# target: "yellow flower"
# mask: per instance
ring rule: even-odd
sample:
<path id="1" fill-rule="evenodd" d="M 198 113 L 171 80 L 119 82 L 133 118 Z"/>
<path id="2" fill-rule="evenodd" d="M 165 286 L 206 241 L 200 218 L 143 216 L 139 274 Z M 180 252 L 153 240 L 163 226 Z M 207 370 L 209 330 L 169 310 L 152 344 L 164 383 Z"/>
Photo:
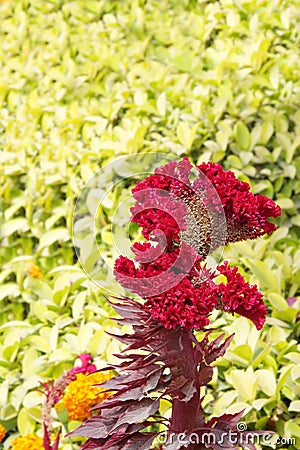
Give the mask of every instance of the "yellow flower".
<path id="1" fill-rule="evenodd" d="M 111 377 L 111 374 L 106 374 L 99 372 L 100 373 L 84 374 L 80 373 L 76 375 L 76 380 L 72 381 L 68 386 L 67 391 L 61 401 L 68 412 L 68 416 L 70 420 L 74 420 L 83 421 L 92 415 L 90 408 L 100 403 L 111 395 L 111 392 L 105 392 L 100 388 L 93 385 L 102 383 Z"/>
<path id="2" fill-rule="evenodd" d="M 43 275 L 40 269 L 36 264 L 32 263 L 28 266 L 28 274 L 30 277 L 37 278 L 42 278 L 43 276 Z"/>
<path id="3" fill-rule="evenodd" d="M 41 438 L 34 434 L 27 434 L 27 435 L 20 437 L 15 438 L 11 443 L 11 449 L 16 450 L 44 450 L 43 442 L 42 438 Z"/>
<path id="4" fill-rule="evenodd" d="M 0 442 L 2 442 L 4 438 L 6 433 L 6 429 L 4 428 L 2 424 L 0 424 Z"/>

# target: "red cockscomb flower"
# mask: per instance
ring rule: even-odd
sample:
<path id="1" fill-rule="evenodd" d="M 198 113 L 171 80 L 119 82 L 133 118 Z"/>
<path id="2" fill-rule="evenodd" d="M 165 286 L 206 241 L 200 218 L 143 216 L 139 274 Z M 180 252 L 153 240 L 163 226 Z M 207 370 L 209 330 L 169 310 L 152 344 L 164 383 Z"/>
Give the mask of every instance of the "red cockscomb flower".
<path id="1" fill-rule="evenodd" d="M 115 278 L 126 288 L 139 295 L 145 302 L 141 302 L 125 297 L 117 298 L 111 304 L 121 318 L 116 320 L 121 324 L 132 326 L 132 334 L 112 335 L 126 346 L 119 356 L 120 364 L 106 367 L 120 372 L 100 387 L 113 391 L 111 396 L 92 409 L 100 410 L 70 435 L 88 437 L 81 449 L 88 450 L 99 448 L 119 450 L 126 448 L 141 448 L 149 450 L 157 433 L 153 429 L 154 423 L 167 425 L 167 439 L 163 448 L 182 448 L 179 437 L 185 436 L 188 449 L 194 450 L 207 432 L 215 438 L 215 444 L 211 444 L 211 449 L 218 450 L 220 436 L 230 436 L 234 432 L 242 449 L 248 447 L 251 432 L 239 432 L 237 424 L 244 412 L 225 414 L 206 421 L 202 405 L 201 387 L 206 386 L 213 379 L 213 362 L 225 353 L 233 336 L 224 339 L 224 333 L 212 340 L 208 330 L 199 342 L 194 333 L 195 329 L 203 330 L 209 323 L 211 313 L 214 308 L 234 314 L 238 313 L 250 319 L 259 330 L 265 322 L 266 309 L 257 286 L 247 283 L 236 267 L 230 267 L 227 261 L 211 270 L 206 267 L 205 258 L 215 249 L 230 242 L 255 238 L 276 228 L 267 218 L 279 216 L 281 210 L 268 197 L 252 195 L 248 184 L 238 181 L 232 172 L 225 172 L 218 164 L 208 163 L 195 167 L 185 158 L 179 162 L 172 162 L 156 170 L 155 174 L 138 183 L 132 191 L 137 204 L 131 209 L 133 219 L 142 229 L 142 235 L 151 242 L 136 243 L 131 247 L 135 255 L 134 261 L 121 255 L 115 263 Z M 160 398 L 171 399 L 172 411 L 169 421 L 159 415 Z M 226 448 L 233 449 L 237 446 L 227 438 L 223 443 Z M 225 281 L 217 283 L 216 279 L 221 274 Z M 188 438 L 193 436 L 193 442 L 189 443 Z"/>
<path id="2" fill-rule="evenodd" d="M 245 281 L 242 275 L 238 273 L 236 267 L 230 268 L 227 262 L 217 267 L 216 271 L 209 271 L 204 267 L 200 268 L 198 262 L 194 264 L 191 271 L 187 274 L 181 272 L 164 272 L 160 279 L 163 284 L 155 286 L 152 279 L 144 269 L 135 269 L 136 277 L 131 279 L 128 275 L 127 265 L 133 262 L 121 256 L 116 264 L 116 278 L 125 287 L 138 294 L 146 300 L 145 305 L 155 319 L 159 321 L 169 330 L 178 327 L 184 327 L 188 329 L 204 329 L 209 323 L 209 316 L 214 308 L 231 313 L 237 313 L 246 317 L 253 321 L 257 329 L 261 329 L 264 323 L 267 310 L 263 302 L 262 295 L 258 290 L 256 285 L 251 285 Z M 220 273 L 228 279 L 226 283 L 217 284 L 213 281 Z M 153 294 L 157 287 L 160 292 Z M 121 262 L 126 263 L 122 268 Z"/>
<path id="3" fill-rule="evenodd" d="M 203 329 L 209 322 L 209 316 L 214 308 L 243 315 L 253 321 L 259 330 L 265 321 L 266 309 L 262 297 L 256 286 L 249 285 L 235 268 L 230 268 L 227 262 L 217 268 L 217 272 L 210 272 L 200 265 L 210 252 L 220 245 L 247 239 L 253 239 L 277 229 L 275 225 L 269 222 L 267 218 L 280 216 L 280 208 L 270 199 L 262 195 L 255 195 L 250 192 L 250 187 L 247 183 L 239 181 L 232 172 L 223 170 L 220 165 L 206 162 L 194 168 L 186 157 L 178 163 L 173 161 L 155 170 L 155 174 L 138 183 L 132 191 L 137 204 L 131 209 L 132 221 L 136 221 L 142 228 L 143 237 L 157 242 L 156 246 L 146 243 L 135 243 L 132 248 L 136 256 L 135 262 L 123 256 L 119 257 L 115 265 L 115 275 L 120 284 L 145 299 L 145 306 L 151 313 L 153 317 L 169 329 L 180 327 L 191 329 Z M 215 284 L 213 280 L 218 274 L 223 274 L 227 279 L 227 283 Z"/>

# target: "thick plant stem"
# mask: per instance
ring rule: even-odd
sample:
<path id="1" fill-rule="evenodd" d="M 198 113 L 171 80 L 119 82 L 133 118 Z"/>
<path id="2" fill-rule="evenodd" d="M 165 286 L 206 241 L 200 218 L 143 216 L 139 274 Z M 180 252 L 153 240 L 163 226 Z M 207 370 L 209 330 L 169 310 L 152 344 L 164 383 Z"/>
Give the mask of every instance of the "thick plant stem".
<path id="1" fill-rule="evenodd" d="M 179 369 L 184 377 L 189 380 L 193 381 L 193 385 L 195 391 L 190 400 L 186 401 L 174 398 L 172 402 L 172 414 L 170 423 L 169 435 L 171 439 L 171 433 L 178 434 L 183 433 L 188 435 L 191 432 L 197 427 L 200 419 L 200 386 L 197 365 L 195 358 L 193 342 L 193 335 L 191 330 L 182 330 L 180 333 L 180 338 L 181 342 L 172 342 L 172 350 L 178 350 L 178 357 L 183 356 L 183 359 Z M 188 447 L 184 447 L 190 450 L 196 450 L 198 444 L 190 443 Z"/>

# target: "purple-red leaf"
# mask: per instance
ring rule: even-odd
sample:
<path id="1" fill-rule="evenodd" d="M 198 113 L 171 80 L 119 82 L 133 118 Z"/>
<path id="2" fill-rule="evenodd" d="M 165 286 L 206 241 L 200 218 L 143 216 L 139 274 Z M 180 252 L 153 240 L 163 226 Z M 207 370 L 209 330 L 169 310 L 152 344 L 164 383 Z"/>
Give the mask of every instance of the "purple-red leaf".
<path id="1" fill-rule="evenodd" d="M 236 429 L 236 425 L 242 414 L 219 416 L 221 417 L 211 419 L 206 425 L 201 407 L 200 386 L 205 386 L 212 379 L 213 369 L 210 365 L 217 357 L 223 355 L 231 340 L 232 336 L 223 341 L 224 334 L 209 342 L 210 330 L 206 333 L 202 341 L 198 342 L 192 332 L 177 328 L 173 330 L 167 330 L 146 311 L 140 303 L 123 297 L 111 306 L 124 318 L 117 320 L 133 324 L 133 333 L 114 337 L 126 345 L 125 349 L 117 356 L 121 362 L 117 365 L 110 365 L 107 369 L 116 370 L 119 374 L 105 382 L 99 387 L 112 392 L 111 396 L 92 409 L 100 411 L 97 415 L 93 416 L 85 422 L 76 430 L 69 434 L 73 436 L 84 436 L 89 438 L 81 450 L 101 449 L 106 450 L 122 450 L 149 449 L 155 435 L 140 431 L 150 425 L 146 421 L 150 418 L 156 418 L 158 422 L 162 423 L 164 419 L 157 416 L 160 401 L 159 399 L 168 395 L 179 400 L 185 406 L 192 400 L 194 410 L 198 415 L 194 422 L 193 428 L 197 427 L 200 434 L 203 427 L 206 431 L 212 429 L 217 434 L 225 430 Z M 178 450 L 182 445 L 175 442 L 167 444 L 166 449 L 171 450 Z M 156 400 L 150 398 L 150 393 L 156 393 Z"/>
<path id="2" fill-rule="evenodd" d="M 225 341 L 219 345 L 220 341 L 224 338 L 224 334 L 223 334 L 213 341 L 209 343 L 205 352 L 205 360 L 207 364 L 211 364 L 214 361 L 219 357 L 224 355 L 230 343 L 234 336 L 235 335 L 232 335 L 225 339 Z"/>
<path id="3" fill-rule="evenodd" d="M 141 432 L 139 431 L 151 424 L 148 421 L 143 423 L 130 425 L 128 427 L 124 427 L 115 432 L 110 436 L 105 439 L 95 439 L 91 438 L 80 448 L 83 450 L 91 450 L 95 449 L 108 450 L 131 450 L 135 449 L 142 450 L 147 450 L 151 447 L 153 440 L 157 433 L 153 432 Z"/>
<path id="4" fill-rule="evenodd" d="M 159 408 L 159 400 L 152 400 L 147 398 L 138 402 L 133 402 L 119 418 L 114 428 L 115 429 L 122 425 L 132 424 L 136 423 L 141 422 L 155 414 Z"/>
<path id="5" fill-rule="evenodd" d="M 118 411 L 120 414 L 120 408 L 117 408 L 110 410 L 110 416 L 103 415 L 99 415 L 93 416 L 87 420 L 75 430 L 68 434 L 68 436 L 83 436 L 98 439 L 106 438 L 109 434 L 111 430 L 114 426 L 117 420 L 114 413 L 118 414 Z"/>
<path id="6" fill-rule="evenodd" d="M 83 450 L 98 450 L 102 448 L 102 447 L 105 443 L 105 439 L 95 439 L 89 438 L 85 443 L 81 445 L 80 449 Z"/>
<path id="7" fill-rule="evenodd" d="M 211 380 L 213 376 L 213 369 L 211 366 L 201 365 L 200 367 L 198 380 L 199 379 L 200 386 L 206 386 Z"/>
<path id="8" fill-rule="evenodd" d="M 237 425 L 240 419 L 243 415 L 244 414 L 244 410 L 234 414 L 224 414 L 220 416 L 216 417 L 214 417 L 209 421 L 207 423 L 207 427 L 217 428 L 223 430 L 229 430 L 227 429 L 235 430 L 237 429 Z"/>

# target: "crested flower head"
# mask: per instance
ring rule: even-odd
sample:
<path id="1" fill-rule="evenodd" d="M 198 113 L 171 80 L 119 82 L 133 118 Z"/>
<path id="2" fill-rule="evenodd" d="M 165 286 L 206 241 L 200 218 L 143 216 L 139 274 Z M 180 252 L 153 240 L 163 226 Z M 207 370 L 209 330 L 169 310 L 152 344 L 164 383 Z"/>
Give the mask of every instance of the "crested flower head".
<path id="1" fill-rule="evenodd" d="M 262 328 L 266 314 L 266 308 L 256 285 L 250 286 L 235 268 L 231 268 L 228 263 L 218 266 L 215 271 L 208 271 L 205 265 L 205 259 L 214 250 L 220 246 L 233 242 L 256 238 L 275 230 L 276 226 L 267 219 L 277 217 L 281 214 L 280 208 L 270 199 L 262 195 L 251 194 L 249 184 L 238 180 L 232 172 L 223 170 L 220 165 L 206 162 L 194 168 L 186 157 L 178 163 L 173 161 L 157 169 L 154 174 L 139 182 L 132 191 L 136 202 L 135 206 L 131 208 L 132 220 L 142 227 L 142 235 L 151 242 L 135 243 L 132 248 L 135 255 L 135 261 L 123 256 L 118 257 L 115 266 L 115 277 L 126 288 L 145 299 L 145 306 L 151 313 L 153 317 L 169 329 L 180 327 L 191 329 L 203 329 L 208 325 L 210 312 L 215 308 L 231 313 L 238 313 L 252 320 L 258 329 Z M 213 280 L 221 273 L 227 281 L 217 285 Z"/>
<path id="2" fill-rule="evenodd" d="M 202 164 L 194 167 L 186 157 L 178 163 L 173 161 L 162 167 L 156 169 L 155 174 L 138 183 L 132 191 L 137 204 L 131 209 L 132 215 L 132 220 L 142 227 L 143 236 L 148 239 L 158 230 L 164 231 L 168 243 L 177 242 L 181 239 L 186 242 L 196 250 L 198 255 L 204 257 L 221 245 L 248 239 L 255 239 L 276 229 L 275 225 L 267 220 L 271 217 L 277 218 L 281 213 L 280 207 L 276 205 L 274 201 L 263 195 L 255 195 L 250 192 L 250 185 L 245 182 L 239 181 L 231 171 L 224 171 L 221 165 L 211 162 Z"/>
<path id="3" fill-rule="evenodd" d="M 11 446 L 12 450 L 44 450 L 43 441 L 43 439 L 34 434 L 29 434 L 16 438 L 11 442 Z"/>

